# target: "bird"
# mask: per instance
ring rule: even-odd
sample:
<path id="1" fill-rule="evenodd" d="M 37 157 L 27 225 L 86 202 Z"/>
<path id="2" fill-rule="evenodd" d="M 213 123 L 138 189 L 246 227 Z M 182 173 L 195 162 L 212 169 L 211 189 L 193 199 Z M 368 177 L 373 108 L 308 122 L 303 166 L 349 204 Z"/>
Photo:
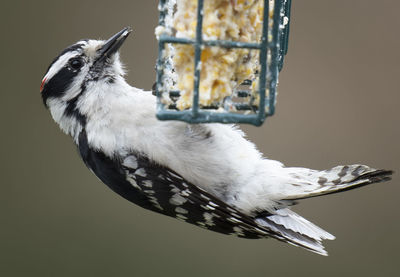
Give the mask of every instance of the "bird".
<path id="1" fill-rule="evenodd" d="M 266 158 L 236 125 L 216 123 L 204 124 L 191 124 L 179 121 L 161 121 L 156 118 L 156 97 L 150 92 L 130 86 L 125 79 L 125 71 L 119 55 L 119 49 L 133 29 L 126 27 L 107 40 L 81 40 L 63 50 L 49 66 L 39 87 L 43 103 L 63 132 L 71 136 L 85 165 L 104 183 L 113 191 L 129 201 L 145 209 L 178 219 L 215 232 L 250 239 L 273 238 L 321 255 L 328 255 L 323 245 L 323 240 L 334 240 L 334 236 L 296 213 L 291 208 L 300 200 L 349 190 L 371 184 L 390 180 L 393 172 L 389 170 L 375 169 L 359 164 L 338 166 L 322 171 L 299 167 L 286 167 L 280 162 Z"/>

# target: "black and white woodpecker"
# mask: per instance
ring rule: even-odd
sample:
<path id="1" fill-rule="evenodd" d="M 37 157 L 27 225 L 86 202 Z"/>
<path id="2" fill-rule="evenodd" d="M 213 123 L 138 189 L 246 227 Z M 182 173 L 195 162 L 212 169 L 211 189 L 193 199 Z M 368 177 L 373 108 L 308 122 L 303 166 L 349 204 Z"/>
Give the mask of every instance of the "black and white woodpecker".
<path id="1" fill-rule="evenodd" d="M 272 237 L 323 255 L 327 254 L 321 242 L 325 239 L 331 240 L 335 237 L 289 209 L 297 200 L 344 191 L 373 183 L 390 180 L 391 171 L 374 169 L 363 165 L 338 166 L 328 170 L 321 171 L 295 167 L 285 167 L 282 163 L 265 158 L 236 126 L 221 124 L 201 124 L 195 125 L 174 121 L 158 121 L 155 116 L 156 102 L 155 96 L 150 92 L 132 87 L 125 81 L 123 67 L 119 58 L 118 50 L 131 32 L 131 28 L 125 28 L 107 40 L 82 40 L 64 50 L 50 65 L 41 85 L 41 94 L 45 105 L 62 130 L 73 138 L 86 165 L 103 182 L 122 197 L 144 208 L 214 231 L 246 238 L 263 238 Z"/>

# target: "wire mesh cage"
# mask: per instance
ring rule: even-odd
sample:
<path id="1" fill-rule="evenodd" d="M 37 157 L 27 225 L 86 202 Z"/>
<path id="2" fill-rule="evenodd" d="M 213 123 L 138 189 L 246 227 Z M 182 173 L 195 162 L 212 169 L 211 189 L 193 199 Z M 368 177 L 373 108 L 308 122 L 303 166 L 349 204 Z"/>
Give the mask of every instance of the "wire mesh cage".
<path id="1" fill-rule="evenodd" d="M 179 120 L 191 123 L 209 123 L 213 122 L 232 123 L 245 123 L 260 126 L 267 116 L 273 115 L 275 111 L 276 93 L 279 72 L 282 68 L 288 46 L 289 24 L 291 0 L 254 0 L 250 1 L 234 0 L 159 0 L 159 25 L 156 30 L 159 43 L 159 54 L 157 64 L 157 78 L 154 91 L 157 97 L 157 118 L 161 120 Z M 231 26 L 221 24 L 221 18 L 228 22 L 231 15 L 235 23 Z M 222 39 L 220 28 L 229 35 Z M 257 15 L 259 19 L 258 29 L 255 28 Z M 213 6 L 218 2 L 220 6 Z M 191 16 L 190 9 L 194 10 Z"/>

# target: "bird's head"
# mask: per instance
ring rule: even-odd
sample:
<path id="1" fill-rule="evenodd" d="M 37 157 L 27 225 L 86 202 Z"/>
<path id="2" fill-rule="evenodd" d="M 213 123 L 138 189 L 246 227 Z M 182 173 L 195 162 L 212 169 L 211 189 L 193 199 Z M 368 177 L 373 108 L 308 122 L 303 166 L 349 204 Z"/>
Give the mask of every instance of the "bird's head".
<path id="1" fill-rule="evenodd" d="M 42 81 L 40 90 L 44 104 L 50 111 L 54 119 L 66 133 L 73 135 L 77 126 L 76 122 L 84 125 L 85 117 L 79 106 L 81 102 L 92 94 L 101 91 L 112 91 L 116 83 L 124 82 L 123 79 L 124 71 L 120 61 L 118 51 L 131 31 L 128 26 L 116 34 L 106 41 L 100 40 L 81 40 L 65 49 L 50 65 Z"/>

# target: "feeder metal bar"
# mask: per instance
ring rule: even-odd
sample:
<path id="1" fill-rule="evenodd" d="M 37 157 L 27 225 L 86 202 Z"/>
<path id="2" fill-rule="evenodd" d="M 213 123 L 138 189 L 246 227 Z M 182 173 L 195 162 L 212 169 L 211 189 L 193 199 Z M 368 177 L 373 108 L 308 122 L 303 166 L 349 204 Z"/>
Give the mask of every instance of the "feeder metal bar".
<path id="1" fill-rule="evenodd" d="M 208 40 L 206 41 L 202 41 L 202 45 L 207 46 L 217 46 L 227 48 L 238 48 L 257 49 L 261 49 L 261 45 L 258 43 L 239 42 L 235 41 L 219 40 Z M 159 39 L 161 41 L 165 43 L 189 44 L 197 45 L 196 44 L 196 40 L 193 40 L 184 38 L 180 38 L 172 37 L 164 35 L 161 35 Z"/>

